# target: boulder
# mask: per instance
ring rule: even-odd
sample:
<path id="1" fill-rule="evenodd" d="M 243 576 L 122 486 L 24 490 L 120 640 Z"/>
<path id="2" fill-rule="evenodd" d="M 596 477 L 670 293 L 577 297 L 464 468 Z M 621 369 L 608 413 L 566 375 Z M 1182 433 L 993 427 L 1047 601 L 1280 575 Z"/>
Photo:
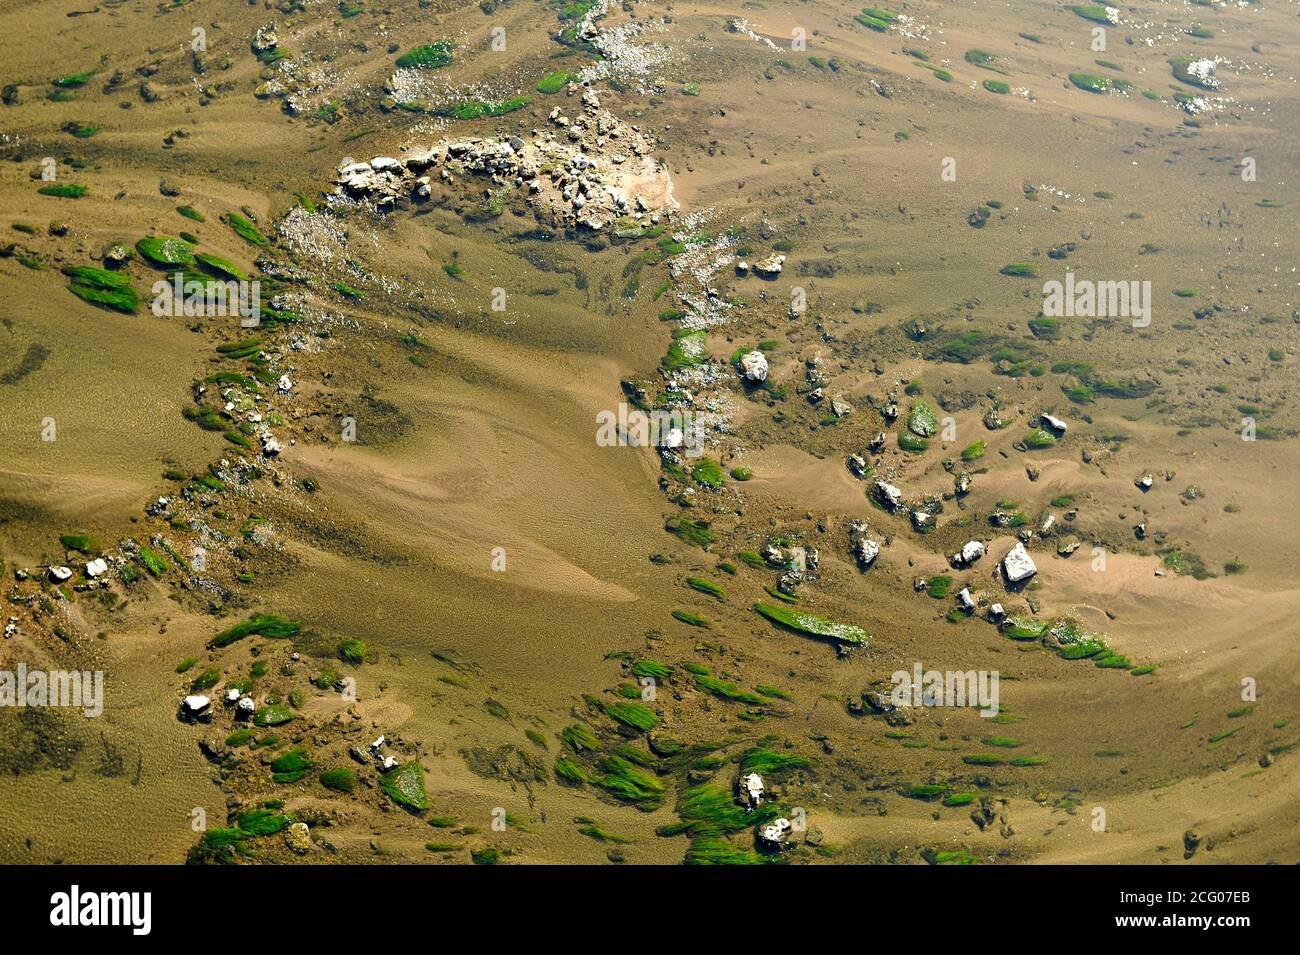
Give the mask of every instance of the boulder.
<path id="1" fill-rule="evenodd" d="M 1027 580 L 1037 572 L 1036 566 L 1022 542 L 1017 542 L 1005 555 L 1002 562 L 1003 572 L 1008 582 L 1017 583 Z"/>
<path id="2" fill-rule="evenodd" d="M 880 544 L 869 538 L 863 538 L 856 543 L 853 549 L 854 555 L 858 562 L 860 568 L 864 570 L 872 564 L 880 552 Z"/>
<path id="3" fill-rule="evenodd" d="M 180 709 L 181 718 L 187 721 L 203 721 L 211 718 L 211 699 L 205 695 L 195 694 L 186 696 L 182 701 Z"/>
<path id="4" fill-rule="evenodd" d="M 790 821 L 785 816 L 776 819 L 771 823 L 760 828 L 759 835 L 760 843 L 765 847 L 771 849 L 779 849 L 783 847 L 791 834 L 793 827 Z"/>
<path id="5" fill-rule="evenodd" d="M 50 566 L 48 569 L 48 576 L 50 580 L 56 583 L 61 583 L 70 579 L 74 573 L 68 566 Z"/>
<path id="6" fill-rule="evenodd" d="M 953 556 L 953 562 L 961 566 L 968 566 L 979 560 L 985 554 L 985 547 L 983 543 L 979 541 L 972 540 L 963 545 L 960 551 Z"/>
<path id="7" fill-rule="evenodd" d="M 285 843 L 295 854 L 306 854 L 312 847 L 309 828 L 305 822 L 294 822 L 285 829 Z"/>
<path id="8" fill-rule="evenodd" d="M 763 352 L 757 350 L 744 354 L 740 360 L 740 365 L 746 379 L 750 381 L 759 382 L 766 380 L 768 373 L 768 362 Z"/>
<path id="9" fill-rule="evenodd" d="M 892 511 L 902 506 L 902 493 L 898 488 L 881 480 L 877 480 L 874 487 L 878 500 Z"/>
<path id="10" fill-rule="evenodd" d="M 785 259 L 785 256 L 781 254 L 774 254 L 752 264 L 753 270 L 761 275 L 766 275 L 775 276 L 781 273 Z"/>
<path id="11" fill-rule="evenodd" d="M 1040 423 L 1060 434 L 1064 434 L 1067 430 L 1067 426 L 1066 422 L 1048 413 L 1042 413 L 1040 416 Z"/>
<path id="12" fill-rule="evenodd" d="M 741 776 L 738 781 L 739 794 L 742 802 L 748 810 L 753 810 L 761 804 L 765 789 L 763 779 L 756 773 L 749 773 Z"/>
<path id="13" fill-rule="evenodd" d="M 97 558 L 86 563 L 85 568 L 86 575 L 92 579 L 99 577 L 108 572 L 108 564 L 106 560 L 102 558 Z"/>

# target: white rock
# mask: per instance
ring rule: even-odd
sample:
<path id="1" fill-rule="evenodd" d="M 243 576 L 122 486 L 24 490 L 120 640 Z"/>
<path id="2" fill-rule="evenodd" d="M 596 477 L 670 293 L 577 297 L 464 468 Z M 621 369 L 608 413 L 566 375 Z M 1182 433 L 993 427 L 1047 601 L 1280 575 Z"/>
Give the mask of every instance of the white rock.
<path id="1" fill-rule="evenodd" d="M 964 566 L 969 565 L 979 560 L 985 554 L 985 547 L 982 542 L 972 540 L 963 545 L 960 552 L 954 556 L 954 562 Z"/>
<path id="2" fill-rule="evenodd" d="M 1042 413 L 1040 416 L 1040 421 L 1059 433 L 1064 434 L 1067 430 L 1067 424 L 1062 420 L 1048 413 Z"/>
<path id="3" fill-rule="evenodd" d="M 856 545 L 854 549 L 854 554 L 860 565 L 864 569 L 874 562 L 880 551 L 880 547 L 879 543 L 869 538 L 862 538 Z"/>
<path id="4" fill-rule="evenodd" d="M 238 688 L 232 687 L 226 690 L 225 701 L 229 704 L 235 704 L 240 698 L 241 692 Z"/>
<path id="5" fill-rule="evenodd" d="M 1012 583 L 1024 581 L 1036 574 L 1037 568 L 1022 542 L 1017 542 L 1005 555 L 1002 562 L 1003 570 L 1007 580 Z"/>
<path id="6" fill-rule="evenodd" d="M 768 373 L 768 363 L 766 357 L 761 351 L 756 350 L 743 355 L 739 360 L 746 379 L 759 382 L 764 381 Z"/>
<path id="7" fill-rule="evenodd" d="M 50 566 L 48 570 L 48 574 L 51 580 L 57 583 L 65 582 L 71 578 L 73 574 L 71 568 L 64 566 Z"/>
<path id="8" fill-rule="evenodd" d="M 93 578 L 98 578 L 107 572 L 108 568 L 108 564 L 106 560 L 102 558 L 97 558 L 86 563 L 85 570 L 88 577 Z"/>
<path id="9" fill-rule="evenodd" d="M 901 506 L 902 500 L 902 492 L 896 487 L 881 480 L 875 482 L 874 488 L 882 501 L 892 510 Z"/>
<path id="10" fill-rule="evenodd" d="M 976 606 L 975 601 L 967 587 L 963 587 L 957 596 L 957 602 L 962 609 L 969 612 L 973 612 Z"/>
<path id="11" fill-rule="evenodd" d="M 777 275 L 781 273 L 785 259 L 784 254 L 774 254 L 763 259 L 753 264 L 754 271 L 764 274 L 771 275 Z"/>
<path id="12" fill-rule="evenodd" d="M 988 610 L 988 615 L 989 619 L 996 622 L 1002 619 L 1006 613 L 1004 607 L 999 603 L 993 603 Z"/>
<path id="13" fill-rule="evenodd" d="M 1150 490 L 1154 483 L 1152 475 L 1146 474 L 1135 482 L 1138 487 L 1144 491 Z"/>
<path id="14" fill-rule="evenodd" d="M 381 735 L 369 745 L 372 752 L 377 752 L 384 744 L 386 740 L 386 736 Z"/>
<path id="15" fill-rule="evenodd" d="M 277 382 L 277 390 L 281 393 L 287 393 L 292 390 L 293 384 L 287 375 L 282 375 Z"/>
<path id="16" fill-rule="evenodd" d="M 764 792 L 764 784 L 762 778 L 756 772 L 741 776 L 739 783 L 742 799 L 748 809 L 757 808 L 761 803 Z"/>
<path id="17" fill-rule="evenodd" d="M 181 706 L 182 713 L 186 718 L 193 719 L 201 718 L 209 714 L 211 703 L 209 697 L 198 694 L 186 696 L 183 700 Z"/>
<path id="18" fill-rule="evenodd" d="M 783 844 L 792 830 L 792 823 L 786 818 L 782 817 L 775 820 L 770 824 L 760 828 L 760 840 L 770 847 L 777 848 Z"/>
<path id="19" fill-rule="evenodd" d="M 381 767 L 383 771 L 388 771 L 398 766 L 399 762 L 396 757 L 390 755 L 384 757 L 381 762 Z"/>

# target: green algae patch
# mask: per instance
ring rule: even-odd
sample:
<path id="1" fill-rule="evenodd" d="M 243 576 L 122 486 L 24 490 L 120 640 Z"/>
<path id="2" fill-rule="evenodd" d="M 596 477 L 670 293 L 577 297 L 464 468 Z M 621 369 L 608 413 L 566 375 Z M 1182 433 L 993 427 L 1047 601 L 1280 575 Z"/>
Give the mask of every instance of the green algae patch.
<path id="1" fill-rule="evenodd" d="M 193 257 L 197 263 L 221 277 L 239 281 L 248 280 L 247 274 L 234 263 L 220 256 L 204 252 L 195 252 Z"/>
<path id="2" fill-rule="evenodd" d="M 706 487 L 715 489 L 723 486 L 725 479 L 719 463 L 709 458 L 703 458 L 692 467 L 691 475 L 693 479 Z"/>
<path id="3" fill-rule="evenodd" d="M 627 701 L 621 701 L 605 705 L 604 710 L 607 716 L 624 725 L 646 733 L 657 725 L 658 719 L 654 712 L 640 703 Z"/>
<path id="4" fill-rule="evenodd" d="M 1111 85 L 1109 79 L 1092 74 L 1082 73 L 1069 73 L 1069 80 L 1076 87 L 1090 93 L 1104 95 L 1109 91 Z"/>
<path id="5" fill-rule="evenodd" d="M 1048 432 L 1042 429 L 1035 429 L 1028 432 L 1024 439 L 1024 443 L 1027 448 L 1034 450 L 1039 450 L 1049 448 L 1056 444 L 1056 438 Z"/>
<path id="6" fill-rule="evenodd" d="M 635 804 L 644 811 L 652 811 L 660 805 L 664 791 L 664 785 L 652 775 L 631 761 L 619 755 L 610 755 L 601 760 L 599 768 L 603 774 L 594 780 L 599 786 L 618 798 Z"/>
<path id="7" fill-rule="evenodd" d="M 142 545 L 139 550 L 139 558 L 152 577 L 159 577 L 168 569 L 169 565 L 165 558 L 150 547 Z"/>
<path id="8" fill-rule="evenodd" d="M 1089 21 L 1112 26 L 1115 21 L 1111 20 L 1107 7 L 1099 5 L 1074 5 L 1069 8 L 1077 15 Z"/>
<path id="9" fill-rule="evenodd" d="M 698 591 L 714 597 L 720 600 L 725 600 L 726 594 L 724 590 L 718 585 L 706 579 L 697 577 L 691 577 L 686 580 L 689 587 Z"/>
<path id="10" fill-rule="evenodd" d="M 43 186 L 38 189 L 38 193 L 42 195 L 63 198 L 79 198 L 85 195 L 88 190 L 86 186 L 77 184 L 65 183 L 57 183 Z"/>
<path id="11" fill-rule="evenodd" d="M 419 46 L 398 57 L 395 62 L 398 67 L 410 69 L 435 69 L 444 67 L 453 62 L 454 41 L 447 39 Z"/>
<path id="12" fill-rule="evenodd" d="M 293 720 L 295 716 L 285 704 L 271 704 L 257 709 L 253 717 L 254 724 L 260 727 L 266 727 L 282 725 Z"/>
<path id="13" fill-rule="evenodd" d="M 794 770 L 810 768 L 811 763 L 807 758 L 779 752 L 763 747 L 757 747 L 743 754 L 740 761 L 740 773 L 756 772 L 762 776 L 777 776 Z"/>
<path id="14" fill-rule="evenodd" d="M 951 787 L 939 784 L 913 784 L 903 788 L 900 792 L 903 797 L 927 801 L 932 801 L 943 796 L 951 791 Z"/>
<path id="15" fill-rule="evenodd" d="M 667 679 L 671 673 L 671 669 L 666 665 L 655 661 L 645 660 L 639 660 L 630 668 L 633 676 L 653 678 L 657 680 Z"/>
<path id="16" fill-rule="evenodd" d="M 869 637 L 863 629 L 855 625 L 838 623 L 801 611 L 776 605 L 759 603 L 752 608 L 760 615 L 777 624 L 807 635 L 824 637 L 851 644 L 864 645 Z"/>
<path id="17" fill-rule="evenodd" d="M 936 433 L 938 425 L 937 415 L 933 408 L 924 401 L 918 401 L 913 406 L 907 421 L 907 428 L 914 434 L 920 437 L 930 437 Z"/>
<path id="18" fill-rule="evenodd" d="M 425 789 L 423 773 L 418 761 L 412 761 L 389 771 L 382 776 L 380 784 L 383 791 L 392 801 L 409 810 L 422 811 L 429 809 L 430 801 Z"/>
<path id="19" fill-rule="evenodd" d="M 283 784 L 297 782 L 309 773 L 313 767 L 306 748 L 298 747 L 282 754 L 273 760 L 270 765 L 275 782 Z"/>
<path id="20" fill-rule="evenodd" d="M 573 724 L 563 730 L 560 735 L 561 741 L 576 752 L 592 751 L 599 747 L 599 740 L 588 726 L 580 724 Z"/>
<path id="21" fill-rule="evenodd" d="M 62 272 L 69 277 L 69 291 L 88 303 L 128 314 L 134 314 L 139 303 L 138 294 L 131 284 L 129 276 L 90 266 L 65 267 Z"/>
<path id="22" fill-rule="evenodd" d="M 498 117 L 527 106 L 531 99 L 527 95 L 499 102 L 481 101 L 469 101 L 445 106 L 434 111 L 434 115 L 463 120 L 471 120 L 485 117 Z"/>
<path id="23" fill-rule="evenodd" d="M 698 687 L 719 697 L 753 706 L 762 706 L 768 701 L 762 696 L 742 689 L 735 684 L 713 676 L 706 672 L 693 674 L 693 679 Z"/>
<path id="24" fill-rule="evenodd" d="M 708 357 L 706 345 L 706 334 L 702 331 L 696 330 L 678 329 L 674 333 L 666 355 L 661 361 L 661 366 L 668 371 L 675 371 L 699 365 Z"/>
<path id="25" fill-rule="evenodd" d="M 1058 655 L 1065 659 L 1073 660 L 1091 658 L 1103 653 L 1108 649 L 1101 640 L 1094 638 L 1084 638 L 1077 642 L 1064 645 L 1059 648 Z"/>
<path id="26" fill-rule="evenodd" d="M 267 247 L 271 242 L 254 224 L 250 219 L 240 213 L 230 212 L 225 215 L 226 224 L 238 235 L 248 243 L 258 247 Z"/>
<path id="27" fill-rule="evenodd" d="M 1036 277 L 1038 273 L 1037 267 L 1031 263 L 1019 262 L 1013 262 L 1002 267 L 999 271 L 1003 276 L 1030 278 Z"/>
<path id="28" fill-rule="evenodd" d="M 544 76 L 536 85 L 537 91 L 548 95 L 558 93 L 566 86 L 578 78 L 575 74 L 565 71 L 555 71 Z"/>
<path id="29" fill-rule="evenodd" d="M 1011 639 L 1021 641 L 1030 641 L 1040 639 L 1049 631 L 1047 623 L 1020 616 L 1009 616 L 1002 625 L 1002 632 Z"/>
<path id="30" fill-rule="evenodd" d="M 166 268 L 191 265 L 195 262 L 192 247 L 181 239 L 166 237 L 146 237 L 139 240 L 135 247 L 137 252 L 153 265 Z"/>
<path id="31" fill-rule="evenodd" d="M 972 865 L 976 863 L 976 859 L 971 853 L 965 850 L 938 850 L 926 848 L 922 850 L 922 856 L 929 865 Z"/>
<path id="32" fill-rule="evenodd" d="M 886 9 L 882 8 L 864 7 L 861 13 L 853 18 L 856 22 L 876 32 L 886 32 L 891 24 L 897 20 L 897 14 Z"/>
<path id="33" fill-rule="evenodd" d="M 694 627 L 705 629 L 709 629 L 711 626 L 708 620 L 701 616 L 688 611 L 680 610 L 674 610 L 671 615 L 679 621 Z"/>
<path id="34" fill-rule="evenodd" d="M 231 627 L 215 636 L 208 644 L 208 648 L 218 648 L 227 646 L 250 635 L 258 635 L 275 639 L 281 639 L 293 636 L 301 630 L 302 624 L 273 614 L 259 614 L 244 622 Z"/>

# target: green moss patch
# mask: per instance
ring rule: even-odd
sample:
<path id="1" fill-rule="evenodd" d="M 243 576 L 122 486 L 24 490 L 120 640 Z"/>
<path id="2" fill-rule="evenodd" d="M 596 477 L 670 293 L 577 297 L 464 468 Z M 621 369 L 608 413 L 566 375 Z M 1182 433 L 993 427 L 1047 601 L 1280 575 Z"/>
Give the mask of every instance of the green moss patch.
<path id="1" fill-rule="evenodd" d="M 418 761 L 413 761 L 397 767 L 382 775 L 380 784 L 383 791 L 392 801 L 409 810 L 422 811 L 429 809 L 430 801 L 424 786 L 423 772 Z"/>
<path id="2" fill-rule="evenodd" d="M 135 312 L 139 302 L 138 294 L 132 285 L 129 276 L 90 266 L 73 266 L 62 269 L 69 278 L 69 290 L 83 300 L 93 304 L 128 314 Z"/>
<path id="3" fill-rule="evenodd" d="M 453 61 L 454 41 L 447 39 L 416 47 L 396 59 L 396 65 L 401 68 L 434 69 L 445 67 Z"/>
<path id="4" fill-rule="evenodd" d="M 760 615 L 777 624 L 807 635 L 824 637 L 846 643 L 861 645 L 867 642 L 868 636 L 864 630 L 858 626 L 834 622 L 805 612 L 777 605 L 758 603 L 752 608 Z"/>
<path id="5" fill-rule="evenodd" d="M 214 637 L 208 644 L 209 648 L 217 648 L 227 646 L 250 635 L 260 635 L 268 638 L 279 639 L 290 637 L 301 631 L 302 624 L 273 614 L 260 614 L 254 616 L 249 620 L 226 629 Z"/>

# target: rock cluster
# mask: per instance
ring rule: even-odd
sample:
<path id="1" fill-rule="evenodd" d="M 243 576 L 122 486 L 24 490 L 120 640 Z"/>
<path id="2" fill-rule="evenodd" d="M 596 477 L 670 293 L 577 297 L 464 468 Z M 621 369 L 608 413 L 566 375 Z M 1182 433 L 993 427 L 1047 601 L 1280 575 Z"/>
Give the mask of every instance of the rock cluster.
<path id="1" fill-rule="evenodd" d="M 347 157 L 338 167 L 336 195 L 342 198 L 367 199 L 380 208 L 392 207 L 402 200 L 419 200 L 431 197 L 434 181 L 425 171 L 437 168 L 440 181 L 452 185 L 463 172 L 484 178 L 501 188 L 525 189 L 528 202 L 558 225 L 592 230 L 629 229 L 655 225 L 677 208 L 668 171 L 658 167 L 651 155 L 653 141 L 603 108 L 595 92 L 589 89 L 580 94 L 581 111 L 571 118 L 559 106 L 550 111 L 548 130 L 533 130 L 528 141 L 518 136 L 445 141 L 401 159 L 381 156 L 362 163 Z"/>

